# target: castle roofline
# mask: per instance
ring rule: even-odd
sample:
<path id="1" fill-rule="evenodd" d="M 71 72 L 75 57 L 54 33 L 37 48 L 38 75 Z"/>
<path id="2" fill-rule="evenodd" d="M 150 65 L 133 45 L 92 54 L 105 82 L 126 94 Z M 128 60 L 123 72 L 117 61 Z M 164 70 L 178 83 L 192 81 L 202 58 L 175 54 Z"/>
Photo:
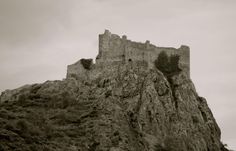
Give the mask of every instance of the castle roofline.
<path id="1" fill-rule="evenodd" d="M 106 36 L 110 38 L 114 37 L 117 38 L 118 38 L 122 40 L 126 40 L 129 43 L 133 44 L 142 45 L 144 47 L 146 46 L 147 48 L 152 49 L 157 49 L 155 48 L 164 49 L 173 49 L 177 50 L 182 49 L 189 49 L 189 46 L 185 45 L 179 45 L 181 46 L 177 48 L 173 47 L 167 47 L 157 46 L 151 43 L 150 40 L 146 40 L 145 42 L 141 42 L 133 41 L 127 38 L 127 35 L 124 35 L 120 36 L 117 34 L 111 33 L 110 30 L 106 29 L 105 30 L 103 34 L 98 34 L 102 36 Z"/>

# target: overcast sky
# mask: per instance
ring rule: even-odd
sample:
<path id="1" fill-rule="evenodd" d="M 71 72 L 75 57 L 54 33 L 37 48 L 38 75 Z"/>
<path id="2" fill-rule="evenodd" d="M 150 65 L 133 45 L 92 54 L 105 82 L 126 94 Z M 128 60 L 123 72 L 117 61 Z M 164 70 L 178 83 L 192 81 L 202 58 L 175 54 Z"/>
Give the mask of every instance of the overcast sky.
<path id="1" fill-rule="evenodd" d="M 61 79 L 65 78 L 66 72 L 66 66 L 75 62 L 83 57 L 90 58 L 94 58 L 98 51 L 98 34 L 103 33 L 105 29 L 109 29 L 113 33 L 121 35 L 125 34 L 130 39 L 143 42 L 149 40 L 154 44 L 158 46 L 172 46 L 178 48 L 182 44 L 190 46 L 191 52 L 191 76 L 194 83 L 200 96 L 204 96 L 207 100 L 220 127 L 222 132 L 222 141 L 232 148 L 236 149 L 236 134 L 235 130 L 236 126 L 236 104 L 235 100 L 236 96 L 236 40 L 236 0 L 0 0 L 0 92 L 6 89 L 12 89 L 27 84 L 42 82 L 49 80 Z"/>

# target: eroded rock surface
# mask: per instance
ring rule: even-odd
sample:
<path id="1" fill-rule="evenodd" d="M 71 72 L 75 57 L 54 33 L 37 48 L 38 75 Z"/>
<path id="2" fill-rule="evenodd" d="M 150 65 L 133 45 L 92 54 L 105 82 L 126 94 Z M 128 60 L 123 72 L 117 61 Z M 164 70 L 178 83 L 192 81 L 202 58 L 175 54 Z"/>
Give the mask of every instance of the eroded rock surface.
<path id="1" fill-rule="evenodd" d="M 9 90 L 2 93 L 0 100 L 0 150 L 26 150 L 73 151 L 179 151 L 221 151 L 226 150 L 220 141 L 221 132 L 207 104 L 206 100 L 198 95 L 191 80 L 185 72 L 180 72 L 168 77 L 164 76 L 161 72 L 155 69 L 151 70 L 143 70 L 139 68 L 128 68 L 125 66 L 106 70 L 92 79 L 80 79 L 72 78 L 61 81 L 48 81 L 42 84 L 29 85 L 15 90 Z"/>

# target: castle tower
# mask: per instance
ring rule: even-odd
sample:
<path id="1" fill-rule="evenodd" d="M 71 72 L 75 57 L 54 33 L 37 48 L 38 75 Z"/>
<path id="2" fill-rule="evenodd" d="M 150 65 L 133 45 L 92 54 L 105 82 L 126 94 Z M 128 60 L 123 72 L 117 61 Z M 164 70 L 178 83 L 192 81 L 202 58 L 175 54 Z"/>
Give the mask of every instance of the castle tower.
<path id="1" fill-rule="evenodd" d="M 96 63 L 99 65 L 101 65 L 106 59 L 107 58 L 105 53 L 109 51 L 109 40 L 111 36 L 111 34 L 109 30 L 105 30 L 104 34 L 99 34 L 99 52 L 96 58 Z"/>
<path id="2" fill-rule="evenodd" d="M 185 70 L 188 71 L 189 76 L 190 74 L 190 49 L 189 47 L 185 45 L 181 45 L 180 49 L 179 47 L 178 50 L 179 53 L 178 53 L 180 56 L 180 67 Z"/>
<path id="3" fill-rule="evenodd" d="M 104 34 L 100 34 L 99 37 L 99 53 L 102 52 L 110 51 L 109 50 L 109 40 L 111 36 L 111 34 L 109 30 L 105 30 Z"/>
<path id="4" fill-rule="evenodd" d="M 159 53 L 163 51 L 167 53 L 169 56 L 173 54 L 176 54 L 180 56 L 179 65 L 180 68 L 190 73 L 190 50 L 188 46 L 183 45 L 179 48 L 167 47 L 158 47 L 152 44 L 148 40 L 144 43 L 131 41 L 132 40 L 128 40 L 126 35 L 121 36 L 114 34 L 112 34 L 109 30 L 105 30 L 105 32 L 104 33 L 99 35 L 99 53 L 96 59 L 96 66 L 102 67 L 113 66 L 113 65 L 129 63 L 129 60 L 133 62 L 133 64 L 140 66 L 144 66 L 150 69 L 155 68 L 154 63 L 154 62 L 158 57 Z"/>

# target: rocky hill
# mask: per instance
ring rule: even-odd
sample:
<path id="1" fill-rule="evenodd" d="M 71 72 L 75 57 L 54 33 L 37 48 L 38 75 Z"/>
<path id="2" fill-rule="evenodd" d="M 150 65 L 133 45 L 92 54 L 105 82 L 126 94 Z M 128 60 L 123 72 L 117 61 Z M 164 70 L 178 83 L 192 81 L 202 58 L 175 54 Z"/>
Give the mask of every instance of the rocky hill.
<path id="1" fill-rule="evenodd" d="M 157 68 L 147 69 L 140 66 L 132 66 L 129 64 L 118 64 L 120 65 L 99 69 L 95 77 L 85 76 L 95 69 L 93 65 L 88 68 L 84 68 L 84 76 L 71 76 L 61 81 L 47 81 L 41 84 L 26 85 L 17 89 L 4 91 L 0 97 L 0 151 L 105 151 L 227 151 L 220 140 L 221 132 L 207 104 L 206 100 L 198 95 L 190 78 L 188 73 L 183 70 L 169 74 L 159 70 Z"/>
<path id="2" fill-rule="evenodd" d="M 28 85 L 20 88 L 1 95 L 0 118 L 0 150 L 50 150 L 93 151 L 97 150 L 124 151 L 159 151 L 167 150 L 174 151 L 220 151 L 226 150 L 220 141 L 220 130 L 207 104 L 206 100 L 197 94 L 192 82 L 184 72 L 181 72 L 168 79 L 158 70 L 152 70 L 148 71 L 136 69 L 127 69 L 125 67 L 115 71 L 108 70 L 92 81 L 88 80 L 74 79 L 66 79 L 62 81 L 48 81 L 42 84 Z"/>

